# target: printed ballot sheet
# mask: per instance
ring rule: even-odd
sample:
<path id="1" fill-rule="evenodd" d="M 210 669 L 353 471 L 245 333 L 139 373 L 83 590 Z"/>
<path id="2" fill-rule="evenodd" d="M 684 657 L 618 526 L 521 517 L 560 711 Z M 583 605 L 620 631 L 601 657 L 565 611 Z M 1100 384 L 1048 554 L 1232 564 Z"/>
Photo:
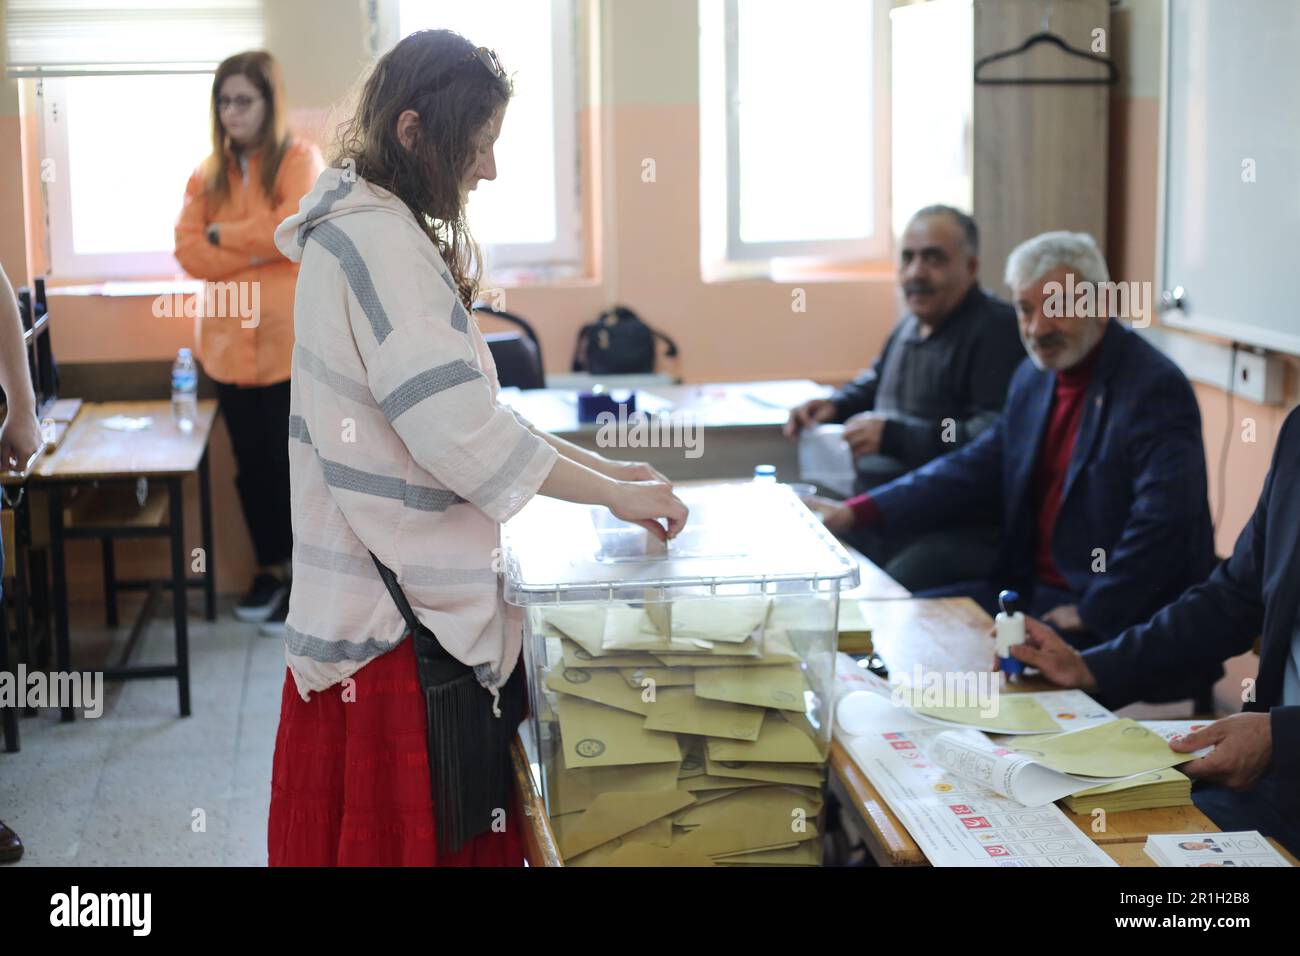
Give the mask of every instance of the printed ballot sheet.
<path id="1" fill-rule="evenodd" d="M 971 778 L 1005 796 L 1029 806 L 1042 805 L 1096 786 L 1127 782 L 1195 758 L 1173 752 L 1161 737 L 1126 718 L 1062 734 L 1034 737 L 1005 737 L 996 742 L 975 730 L 948 731 L 937 736 L 929 749 L 930 760 L 945 770 Z"/>
<path id="2" fill-rule="evenodd" d="M 928 754 L 937 738 L 951 731 L 892 705 L 887 698 L 874 694 L 854 694 L 853 735 L 843 735 L 843 743 L 934 866 L 1027 867 L 1117 866 L 1052 803 L 1030 807 L 997 793 L 992 787 L 943 769 Z"/>

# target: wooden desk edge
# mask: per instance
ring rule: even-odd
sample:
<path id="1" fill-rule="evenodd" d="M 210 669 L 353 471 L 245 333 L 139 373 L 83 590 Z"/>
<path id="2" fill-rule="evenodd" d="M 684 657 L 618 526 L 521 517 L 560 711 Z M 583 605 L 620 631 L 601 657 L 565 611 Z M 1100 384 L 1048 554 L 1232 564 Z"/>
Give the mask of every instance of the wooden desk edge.
<path id="1" fill-rule="evenodd" d="M 862 817 L 872 831 L 871 837 L 877 838 L 890 866 L 928 866 L 929 862 L 919 847 L 838 739 L 832 739 L 830 758 L 832 770 L 847 789 L 855 809 Z"/>
<path id="2" fill-rule="evenodd" d="M 522 741 L 517 735 L 511 747 L 511 756 L 519 808 L 522 815 L 522 831 L 524 846 L 524 855 L 530 866 L 547 867 L 559 867 L 564 865 L 540 794 L 536 786 Z"/>

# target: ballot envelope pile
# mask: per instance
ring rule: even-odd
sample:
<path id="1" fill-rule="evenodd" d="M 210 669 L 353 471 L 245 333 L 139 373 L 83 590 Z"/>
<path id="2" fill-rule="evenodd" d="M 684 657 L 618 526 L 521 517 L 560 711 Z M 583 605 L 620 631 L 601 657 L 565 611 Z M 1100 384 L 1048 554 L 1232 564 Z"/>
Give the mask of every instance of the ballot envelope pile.
<path id="1" fill-rule="evenodd" d="M 506 598 L 520 607 L 532 708 L 526 734 L 560 855 L 571 866 L 735 866 L 820 864 L 825 765 L 830 745 L 839 591 L 857 585 L 857 566 L 796 498 L 781 486 L 744 483 L 679 491 L 692 513 L 686 531 L 663 550 L 642 529 L 613 522 L 591 509 L 538 498 L 506 527 Z"/>

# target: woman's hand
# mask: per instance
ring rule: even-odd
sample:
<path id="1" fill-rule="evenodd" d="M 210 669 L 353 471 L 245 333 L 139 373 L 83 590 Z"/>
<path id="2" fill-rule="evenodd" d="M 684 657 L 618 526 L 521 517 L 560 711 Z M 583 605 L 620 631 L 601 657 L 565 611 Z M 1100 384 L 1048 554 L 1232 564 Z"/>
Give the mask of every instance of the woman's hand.
<path id="1" fill-rule="evenodd" d="M 652 466 L 644 462 L 635 462 L 619 461 L 605 458 L 597 470 L 616 481 L 631 482 L 652 481 L 671 485 L 670 481 Z"/>
<path id="2" fill-rule="evenodd" d="M 647 481 L 621 482 L 616 483 L 608 508 L 620 520 L 640 525 L 653 533 L 662 541 L 675 537 L 680 532 L 688 517 L 688 508 L 673 494 L 669 483 L 661 481 Z M 661 518 L 666 520 L 666 525 L 659 523 Z"/>

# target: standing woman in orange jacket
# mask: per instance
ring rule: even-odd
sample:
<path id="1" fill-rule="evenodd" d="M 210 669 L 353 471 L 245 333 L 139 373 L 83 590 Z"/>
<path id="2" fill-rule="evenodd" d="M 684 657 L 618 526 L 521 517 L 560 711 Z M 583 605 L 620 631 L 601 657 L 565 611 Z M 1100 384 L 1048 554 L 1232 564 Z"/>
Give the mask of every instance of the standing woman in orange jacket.
<path id="1" fill-rule="evenodd" d="M 310 191 L 324 164 L 315 145 L 291 138 L 287 129 L 285 101 L 278 65 L 268 52 L 252 50 L 224 60 L 215 73 L 211 97 L 213 152 L 190 177 L 176 232 L 175 258 L 191 276 L 221 285 L 206 286 L 199 321 L 199 359 L 217 387 L 219 405 L 230 433 L 238 471 L 236 484 L 259 566 L 250 589 L 234 611 L 239 620 L 262 622 L 261 634 L 280 635 L 287 611 L 292 543 L 289 504 L 288 426 L 293 327 L 293 305 L 298 266 L 282 256 L 272 239 L 279 222 L 296 212 L 301 198 Z"/>

